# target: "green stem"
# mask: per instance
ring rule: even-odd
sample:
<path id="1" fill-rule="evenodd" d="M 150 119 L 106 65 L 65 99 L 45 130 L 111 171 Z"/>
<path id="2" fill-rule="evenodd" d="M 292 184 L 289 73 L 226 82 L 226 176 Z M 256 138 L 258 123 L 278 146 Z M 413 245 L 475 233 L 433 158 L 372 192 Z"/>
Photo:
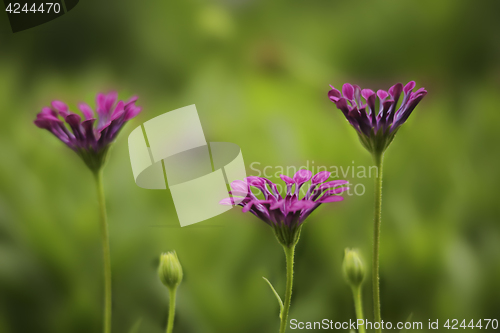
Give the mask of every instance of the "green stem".
<path id="1" fill-rule="evenodd" d="M 100 218 L 101 238 L 103 253 L 104 277 L 104 316 L 103 333 L 111 333 L 112 303 L 111 276 L 111 269 L 110 252 L 108 230 L 107 217 L 105 199 L 102 178 L 102 169 L 94 173 L 96 182 L 98 202 L 99 202 L 100 214 Z"/>
<path id="2" fill-rule="evenodd" d="M 361 286 L 357 286 L 359 287 L 352 287 L 353 296 L 354 300 L 356 315 L 357 319 L 365 320 L 364 319 L 363 310 L 361 292 Z M 360 328 L 358 329 L 359 333 L 365 333 L 365 326 L 363 325 L 358 327 Z"/>
<path id="3" fill-rule="evenodd" d="M 170 299 L 169 306 L 169 312 L 166 333 L 172 333 L 174 324 L 175 311 L 176 295 L 177 288 L 169 288 Z"/>
<path id="4" fill-rule="evenodd" d="M 373 265 L 372 272 L 373 294 L 374 317 L 376 322 L 381 322 L 380 288 L 379 283 L 379 256 L 380 238 L 381 216 L 382 194 L 383 152 L 378 154 L 374 154 L 374 161 L 377 167 L 377 175 L 375 179 L 375 201 L 374 224 L 373 247 Z M 375 332 L 382 332 L 381 327 Z"/>
<path id="5" fill-rule="evenodd" d="M 291 301 L 293 282 L 293 273 L 294 257 L 295 245 L 289 246 L 291 247 L 283 246 L 286 257 L 287 277 L 286 287 L 286 291 L 283 309 L 281 315 L 281 320 L 279 333 L 284 333 L 286 330 L 290 305 Z"/>

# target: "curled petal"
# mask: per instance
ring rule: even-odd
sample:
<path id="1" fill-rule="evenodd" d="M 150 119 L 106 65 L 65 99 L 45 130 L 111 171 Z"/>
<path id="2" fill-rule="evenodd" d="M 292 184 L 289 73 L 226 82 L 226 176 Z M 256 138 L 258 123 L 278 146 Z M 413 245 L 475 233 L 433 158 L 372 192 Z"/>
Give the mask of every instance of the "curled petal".
<path id="1" fill-rule="evenodd" d="M 348 184 L 348 181 L 346 180 L 336 180 L 328 182 L 327 182 L 320 185 L 317 190 L 319 192 L 321 192 L 327 189 L 336 187 L 342 185 Z"/>
<path id="2" fill-rule="evenodd" d="M 262 178 L 255 176 L 250 176 L 246 178 L 248 185 L 256 187 L 260 189 L 261 188 L 265 188 L 265 182 Z"/>
<path id="3" fill-rule="evenodd" d="M 365 100 L 369 100 L 367 99 L 371 96 L 376 94 L 375 93 L 373 90 L 369 89 L 362 89 L 361 94 L 362 96 Z"/>
<path id="4" fill-rule="evenodd" d="M 302 169 L 296 172 L 293 178 L 294 182 L 299 186 L 306 182 L 310 180 L 312 176 L 312 172 L 310 170 Z"/>
<path id="5" fill-rule="evenodd" d="M 323 203 L 336 202 L 343 201 L 344 199 L 344 197 L 340 196 L 330 196 L 326 197 L 323 197 L 315 202 L 319 203 Z"/>
<path id="6" fill-rule="evenodd" d="M 51 104 L 52 108 L 56 111 L 62 116 L 65 117 L 65 116 L 69 115 L 69 109 L 67 105 L 63 102 L 57 100 L 53 100 Z"/>
<path id="7" fill-rule="evenodd" d="M 354 100 L 354 88 L 351 84 L 347 83 L 345 84 L 344 84 L 342 88 L 342 92 L 344 97 L 351 101 Z"/>
<path id="8" fill-rule="evenodd" d="M 341 98 L 341 94 L 340 91 L 339 91 L 333 87 L 332 88 L 328 93 L 328 96 L 330 100 L 334 102 L 338 101 L 339 98 Z"/>
<path id="9" fill-rule="evenodd" d="M 136 106 L 132 104 L 128 104 L 125 109 L 125 115 L 124 120 L 127 121 L 133 118 L 139 114 L 142 110 L 141 108 Z"/>
<path id="10" fill-rule="evenodd" d="M 408 82 L 405 86 L 403 90 L 405 94 L 408 94 L 408 92 L 412 91 L 414 88 L 416 84 L 415 81 L 411 81 L 409 82 Z"/>
<path id="11" fill-rule="evenodd" d="M 118 93 L 115 91 L 111 91 L 113 92 L 108 93 L 105 98 L 104 107 L 107 112 L 111 112 L 112 108 L 116 101 L 118 96 Z"/>
<path id="12" fill-rule="evenodd" d="M 290 177 L 286 175 L 281 174 L 280 177 L 285 183 L 289 184 L 293 184 L 295 183 L 293 179 Z"/>
<path id="13" fill-rule="evenodd" d="M 84 103 L 80 103 L 79 102 L 78 107 L 83 114 L 85 118 L 86 119 L 90 119 L 95 117 L 94 112 L 90 106 L 88 104 Z"/>
<path id="14" fill-rule="evenodd" d="M 115 108 L 115 109 L 112 114 L 111 119 L 112 120 L 114 120 L 120 117 L 124 114 L 124 103 L 123 101 L 119 101 Z"/>
<path id="15" fill-rule="evenodd" d="M 377 95 L 381 101 L 384 101 L 389 95 L 386 91 L 382 90 L 378 90 L 377 93 Z"/>
<path id="16" fill-rule="evenodd" d="M 329 190 L 324 193 L 324 197 L 325 196 L 337 195 L 342 193 L 350 189 L 348 188 L 350 187 L 340 187 L 342 188 L 338 188 L 331 190 Z"/>
<path id="17" fill-rule="evenodd" d="M 403 89 L 403 87 L 401 83 L 397 83 L 388 90 L 390 91 L 388 91 L 392 98 L 397 101 Z"/>
<path id="18" fill-rule="evenodd" d="M 234 180 L 230 185 L 231 188 L 235 191 L 244 192 L 248 192 L 248 186 L 247 182 L 240 180 Z"/>
<path id="19" fill-rule="evenodd" d="M 233 199 L 231 198 L 226 198 L 222 199 L 219 203 L 219 204 L 224 205 L 232 206 L 234 203 Z"/>
<path id="20" fill-rule="evenodd" d="M 321 171 L 312 177 L 312 181 L 311 181 L 313 185 L 324 182 L 325 181 L 330 177 L 331 173 L 332 172 L 326 171 Z"/>
<path id="21" fill-rule="evenodd" d="M 339 109 L 343 112 L 346 117 L 350 110 L 347 100 L 347 99 L 342 97 L 337 101 L 335 103 L 338 109 Z"/>
<path id="22" fill-rule="evenodd" d="M 97 112 L 99 115 L 105 112 L 106 112 L 105 102 L 106 100 L 106 95 L 102 93 L 98 93 L 96 96 L 96 108 Z"/>
<path id="23" fill-rule="evenodd" d="M 138 96 L 136 96 L 134 95 L 125 102 L 125 105 L 133 104 L 134 103 L 138 100 Z"/>

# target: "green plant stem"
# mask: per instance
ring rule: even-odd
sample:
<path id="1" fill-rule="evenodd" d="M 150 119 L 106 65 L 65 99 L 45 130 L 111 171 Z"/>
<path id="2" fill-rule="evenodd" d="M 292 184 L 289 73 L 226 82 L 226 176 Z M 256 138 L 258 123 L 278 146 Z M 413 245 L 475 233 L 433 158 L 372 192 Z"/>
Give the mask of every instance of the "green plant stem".
<path id="1" fill-rule="evenodd" d="M 380 239 L 381 217 L 382 193 L 383 160 L 383 153 L 377 153 L 373 155 L 374 161 L 377 167 L 377 175 L 375 179 L 375 199 L 374 222 L 373 249 L 373 265 L 372 272 L 373 294 L 373 304 L 375 321 L 380 323 L 381 321 L 380 289 L 379 284 L 379 255 Z M 381 327 L 375 332 L 382 332 Z"/>
<path id="2" fill-rule="evenodd" d="M 169 295 L 170 299 L 169 304 L 169 312 L 166 333 L 172 333 L 174 324 L 175 313 L 176 295 L 177 288 L 169 288 Z"/>
<path id="3" fill-rule="evenodd" d="M 361 286 L 356 286 L 358 287 L 352 287 L 353 296 L 355 307 L 356 315 L 357 319 L 361 319 L 364 320 L 363 310 L 361 292 Z M 359 327 L 358 331 L 360 332 L 358 333 L 365 333 L 365 326 L 363 325 L 361 326 L 357 326 Z"/>
<path id="4" fill-rule="evenodd" d="M 294 259 L 295 245 L 289 247 L 283 246 L 286 258 L 287 275 L 286 290 L 284 304 L 283 309 L 281 315 L 281 320 L 279 333 L 283 333 L 286 331 L 288 316 L 291 300 L 293 284 L 293 273 Z"/>
<path id="5" fill-rule="evenodd" d="M 99 202 L 100 214 L 100 218 L 101 238 L 103 253 L 104 283 L 104 316 L 103 333 L 111 333 L 112 313 L 112 302 L 111 269 L 110 251 L 108 231 L 107 217 L 105 199 L 102 178 L 102 168 L 94 173 L 96 182 L 98 202 Z"/>

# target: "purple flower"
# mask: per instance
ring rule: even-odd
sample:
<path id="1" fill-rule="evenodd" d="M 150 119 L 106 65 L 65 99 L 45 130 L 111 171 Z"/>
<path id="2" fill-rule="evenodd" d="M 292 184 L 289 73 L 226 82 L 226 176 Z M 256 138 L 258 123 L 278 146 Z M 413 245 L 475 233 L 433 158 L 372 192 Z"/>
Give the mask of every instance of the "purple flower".
<path id="1" fill-rule="evenodd" d="M 83 122 L 81 115 L 71 112 L 66 104 L 60 101 L 53 101 L 50 107 L 44 107 L 41 112 L 37 114 L 37 118 L 34 122 L 36 126 L 49 130 L 52 133 L 80 156 L 91 170 L 95 172 L 101 168 L 105 160 L 106 155 L 111 143 L 112 143 L 125 123 L 136 116 L 142 109 L 136 106 L 137 97 L 135 96 L 126 101 L 118 100 L 118 96 L 117 92 L 111 92 L 107 94 L 98 93 L 96 97 L 96 116 L 92 108 L 88 105 L 84 103 L 80 103 L 78 107 L 83 115 Z"/>
<path id="2" fill-rule="evenodd" d="M 231 183 L 232 192 L 228 192 L 234 197 L 221 200 L 219 204 L 228 205 L 238 204 L 243 207 L 242 212 L 250 212 L 273 228 L 276 236 L 281 244 L 288 247 L 295 245 L 298 240 L 303 223 L 310 214 L 323 203 L 336 202 L 344 199 L 340 194 L 349 188 L 341 186 L 349 183 L 344 180 L 337 180 L 325 182 L 330 176 L 330 172 L 324 171 L 312 176 L 312 171 L 301 169 L 291 178 L 285 175 L 281 175 L 281 179 L 285 182 L 287 188 L 285 197 L 281 196 L 276 185 L 266 178 L 258 177 L 247 177 L 245 181 L 238 180 Z M 303 196 L 301 196 L 300 189 L 311 179 L 311 184 Z M 259 189 L 262 195 L 261 199 L 251 191 L 252 187 Z"/>
<path id="3" fill-rule="evenodd" d="M 333 87 L 328 93 L 328 97 L 336 104 L 337 108 L 341 110 L 348 121 L 357 131 L 362 144 L 372 153 L 382 153 L 390 144 L 399 128 L 408 118 L 413 110 L 428 92 L 423 87 L 414 92 L 413 91 L 416 82 L 412 81 L 404 86 L 399 82 L 388 90 L 388 92 L 379 89 L 376 93 L 369 89 L 362 89 L 358 86 L 347 83 L 342 86 L 342 93 Z M 397 107 L 402 92 L 403 97 L 399 107 Z"/>

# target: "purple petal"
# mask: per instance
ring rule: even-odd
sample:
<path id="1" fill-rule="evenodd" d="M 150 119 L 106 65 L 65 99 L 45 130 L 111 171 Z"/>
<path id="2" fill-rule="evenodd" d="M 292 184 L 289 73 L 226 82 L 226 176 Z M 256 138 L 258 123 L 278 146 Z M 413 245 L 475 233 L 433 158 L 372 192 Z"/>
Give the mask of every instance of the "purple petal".
<path id="1" fill-rule="evenodd" d="M 338 101 L 339 98 L 341 98 L 341 92 L 336 89 L 332 87 L 332 89 L 328 92 L 328 96 L 330 100 L 334 102 Z"/>
<path id="2" fill-rule="evenodd" d="M 133 104 L 134 103 L 138 100 L 138 96 L 136 96 L 134 95 L 125 102 L 125 105 Z"/>
<path id="3" fill-rule="evenodd" d="M 346 117 L 350 110 L 350 109 L 348 105 L 347 100 L 346 98 L 340 98 L 339 100 L 335 102 L 336 105 L 338 109 L 339 109 L 343 112 Z"/>
<path id="4" fill-rule="evenodd" d="M 366 113 L 369 115 L 373 115 L 371 114 L 375 115 L 376 113 L 375 109 L 376 95 L 373 91 L 369 90 L 371 91 L 371 94 L 367 95 L 366 101 L 369 108 L 368 112 Z M 373 120 L 374 119 L 376 118 L 373 116 Z"/>
<path id="5" fill-rule="evenodd" d="M 403 87 L 401 83 L 398 83 L 394 85 L 389 89 L 389 93 L 393 99 L 397 102 L 397 99 L 399 99 L 399 97 L 403 89 Z"/>
<path id="6" fill-rule="evenodd" d="M 80 103 L 79 102 L 78 107 L 83 114 L 86 120 L 87 119 L 91 119 L 95 117 L 94 112 L 90 106 L 88 104 L 84 103 Z"/>
<path id="7" fill-rule="evenodd" d="M 124 114 L 124 103 L 123 101 L 119 101 L 115 108 L 115 109 L 112 114 L 111 119 L 112 120 L 114 120 L 118 118 Z"/>
<path id="8" fill-rule="evenodd" d="M 278 200 L 272 203 L 269 208 L 271 210 L 275 210 L 283 207 L 285 203 L 285 200 L 283 199 L 279 200 Z"/>
<path id="9" fill-rule="evenodd" d="M 118 93 L 115 91 L 109 92 L 106 96 L 104 104 L 105 110 L 110 113 L 116 101 L 118 96 Z"/>
<path id="10" fill-rule="evenodd" d="M 354 88 L 351 84 L 347 83 L 343 85 L 342 90 L 343 96 L 349 100 L 351 100 L 351 102 L 354 98 Z"/>
<path id="11" fill-rule="evenodd" d="M 414 88 L 416 84 L 415 85 L 415 81 L 411 81 L 409 82 L 405 85 L 405 86 L 403 90 L 405 94 L 406 94 L 412 90 L 414 89 L 412 88 Z"/>
<path id="12" fill-rule="evenodd" d="M 265 187 L 265 180 L 260 177 L 254 176 L 250 176 L 246 178 L 248 185 L 253 186 L 258 188 L 263 187 Z"/>
<path id="13" fill-rule="evenodd" d="M 95 150 L 97 150 L 97 139 L 94 134 L 94 125 L 95 119 L 87 119 L 81 123 L 82 128 L 83 128 L 87 145 L 91 147 Z"/>
<path id="14" fill-rule="evenodd" d="M 324 182 L 325 181 L 330 177 L 331 173 L 332 172 L 326 171 L 321 171 L 312 177 L 312 183 L 313 185 Z"/>
<path id="15" fill-rule="evenodd" d="M 362 97 L 366 99 L 364 100 L 368 100 L 369 97 L 376 94 L 375 93 L 373 90 L 369 89 L 363 89 L 361 92 Z"/>
<path id="16" fill-rule="evenodd" d="M 124 120 L 127 121 L 133 118 L 138 115 L 141 111 L 142 110 L 141 108 L 131 104 L 127 104 L 125 112 L 125 115 Z"/>
<path id="17" fill-rule="evenodd" d="M 298 185 L 300 186 L 302 184 L 308 181 L 312 177 L 312 173 L 310 170 L 302 169 L 296 172 L 293 178 L 294 182 Z"/>
<path id="18" fill-rule="evenodd" d="M 248 185 L 245 181 L 239 180 L 234 180 L 230 185 L 231 188 L 236 191 L 243 192 L 248 192 Z"/>
<path id="19" fill-rule="evenodd" d="M 316 203 L 312 201 L 308 200 L 300 200 L 292 202 L 288 208 L 288 211 L 295 212 L 301 210 L 309 209 L 316 205 Z"/>
<path id="20" fill-rule="evenodd" d="M 377 95 L 381 101 L 385 100 L 389 95 L 386 91 L 382 90 L 378 90 L 377 93 Z"/>
<path id="21" fill-rule="evenodd" d="M 289 184 L 293 184 L 295 183 L 293 179 L 290 177 L 286 175 L 282 175 L 284 174 L 280 175 L 280 177 L 285 183 Z"/>
<path id="22" fill-rule="evenodd" d="M 361 88 L 357 85 L 353 85 L 354 91 L 354 99 L 358 107 L 358 108 L 362 107 L 361 98 Z"/>
<path id="23" fill-rule="evenodd" d="M 349 190 L 349 187 L 339 187 L 341 188 L 337 188 L 330 190 L 329 190 L 324 193 L 324 197 L 325 196 L 337 195 L 346 191 Z"/>
<path id="24" fill-rule="evenodd" d="M 100 115 L 106 112 L 105 102 L 106 100 L 106 95 L 105 95 L 102 93 L 98 93 L 96 96 L 96 109 L 98 114 Z"/>
<path id="25" fill-rule="evenodd" d="M 58 115 L 55 111 L 48 107 L 43 107 L 41 112 L 37 114 L 37 118 L 42 117 L 48 116 L 57 119 Z"/>
<path id="26" fill-rule="evenodd" d="M 233 199 L 231 198 L 226 198 L 222 199 L 219 203 L 219 204 L 224 205 L 232 206 L 233 204 Z"/>
<path id="27" fill-rule="evenodd" d="M 326 197 L 323 197 L 315 202 L 319 203 L 323 203 L 336 202 L 343 201 L 344 199 L 344 197 L 340 196 L 330 196 Z"/>
<path id="28" fill-rule="evenodd" d="M 73 113 L 72 113 L 65 117 L 66 122 L 70 125 L 70 126 L 74 134 L 76 139 L 81 143 L 83 143 L 85 139 L 85 134 L 84 134 L 80 125 L 81 123 L 81 119 L 80 115 Z"/>
<path id="29" fill-rule="evenodd" d="M 346 180 L 333 180 L 335 181 L 330 181 L 322 184 L 318 187 L 317 191 L 321 191 L 338 186 L 348 184 L 348 181 Z"/>
<path id="30" fill-rule="evenodd" d="M 67 105 L 63 102 L 62 101 L 54 100 L 51 104 L 52 108 L 57 111 L 60 115 L 64 117 L 68 115 L 69 115 L 69 109 Z"/>

